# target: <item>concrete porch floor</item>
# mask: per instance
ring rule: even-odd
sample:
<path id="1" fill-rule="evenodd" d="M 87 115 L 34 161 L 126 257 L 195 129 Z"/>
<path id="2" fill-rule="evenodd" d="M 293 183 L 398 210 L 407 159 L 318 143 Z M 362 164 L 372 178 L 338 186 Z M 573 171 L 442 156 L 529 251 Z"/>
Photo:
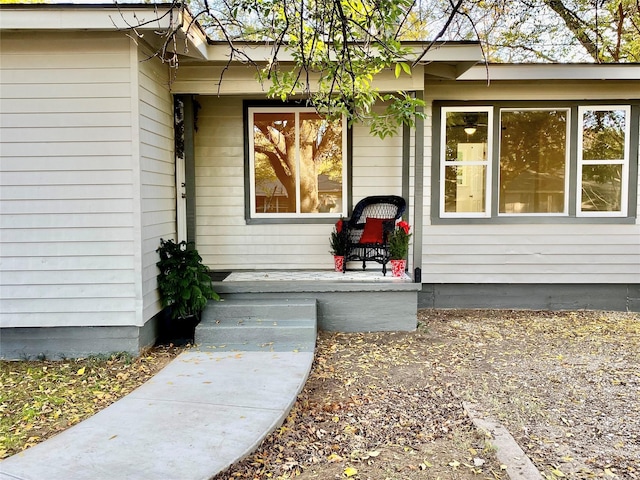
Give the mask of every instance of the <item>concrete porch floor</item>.
<path id="1" fill-rule="evenodd" d="M 330 270 L 270 270 L 248 271 L 236 271 L 232 272 L 223 280 L 224 282 L 275 281 L 306 282 L 362 282 L 367 283 L 371 282 L 394 283 L 412 283 L 412 279 L 406 274 L 402 277 L 393 277 L 390 271 L 383 277 L 382 270 L 371 270 L 349 270 L 343 273 Z"/>

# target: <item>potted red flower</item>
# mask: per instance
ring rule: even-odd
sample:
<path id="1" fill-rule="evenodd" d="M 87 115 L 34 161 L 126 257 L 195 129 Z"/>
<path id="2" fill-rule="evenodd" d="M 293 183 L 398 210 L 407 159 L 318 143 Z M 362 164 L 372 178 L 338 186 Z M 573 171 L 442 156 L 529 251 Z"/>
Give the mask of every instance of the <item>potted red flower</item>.
<path id="1" fill-rule="evenodd" d="M 410 232 L 411 227 L 406 221 L 402 220 L 396 224 L 396 227 L 389 237 L 389 249 L 391 261 L 392 273 L 393 276 L 399 277 L 403 276 L 406 269 L 406 261 L 408 254 L 410 238 L 412 234 Z"/>
<path id="2" fill-rule="evenodd" d="M 334 257 L 334 265 L 335 271 L 343 271 L 344 257 L 346 253 L 346 242 L 347 244 L 346 232 L 343 228 L 343 220 L 341 217 L 336 223 L 330 237 L 330 253 L 332 253 Z"/>

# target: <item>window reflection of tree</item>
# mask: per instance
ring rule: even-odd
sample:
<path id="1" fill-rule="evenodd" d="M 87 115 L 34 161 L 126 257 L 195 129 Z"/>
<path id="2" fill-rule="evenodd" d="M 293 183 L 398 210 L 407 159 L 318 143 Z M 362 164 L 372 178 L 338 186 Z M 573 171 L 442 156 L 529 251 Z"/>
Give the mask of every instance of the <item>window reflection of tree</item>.
<path id="1" fill-rule="evenodd" d="M 622 165 L 588 165 L 583 167 L 582 184 L 582 202 L 581 209 L 584 211 L 620 211 L 621 207 Z"/>
<path id="2" fill-rule="evenodd" d="M 323 174 L 342 185 L 342 120 L 330 122 L 311 112 L 301 112 L 299 116 L 299 143 L 296 147 L 296 117 L 294 113 L 276 112 L 274 113 L 255 113 L 253 120 L 254 126 L 255 178 L 256 192 L 260 191 L 266 197 L 264 211 L 272 211 L 275 201 L 286 200 L 286 209 L 281 207 L 279 211 L 297 212 L 296 195 L 296 168 L 299 166 L 300 196 L 300 213 L 315 213 L 319 211 L 320 203 L 318 184 L 319 175 Z M 299 165 L 296 158 L 297 146 L 299 150 Z"/>
<path id="3" fill-rule="evenodd" d="M 524 110 L 522 111 L 503 111 L 501 117 L 500 170 L 500 213 L 562 213 L 565 208 L 565 188 L 567 140 L 567 110 Z"/>
<path id="4" fill-rule="evenodd" d="M 621 207 L 622 172 L 622 164 L 624 160 L 625 138 L 624 134 L 626 118 L 624 110 L 586 110 L 583 115 L 583 131 L 582 160 L 591 163 L 582 167 L 582 211 L 620 211 Z M 602 161 L 619 161 L 620 164 L 596 164 Z"/>

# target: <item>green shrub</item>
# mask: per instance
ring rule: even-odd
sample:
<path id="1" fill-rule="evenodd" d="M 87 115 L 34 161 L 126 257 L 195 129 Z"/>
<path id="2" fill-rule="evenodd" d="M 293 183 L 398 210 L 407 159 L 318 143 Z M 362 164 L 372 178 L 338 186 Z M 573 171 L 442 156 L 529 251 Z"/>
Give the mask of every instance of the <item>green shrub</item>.
<path id="1" fill-rule="evenodd" d="M 160 247 L 156 250 L 161 258 L 156 264 L 160 271 L 157 278 L 159 290 L 163 306 L 171 308 L 171 315 L 174 319 L 192 316 L 199 316 L 206 306 L 209 299 L 220 300 L 219 296 L 213 289 L 208 267 L 202 264 L 202 259 L 192 242 L 181 242 L 177 244 L 172 240 L 161 240 Z"/>

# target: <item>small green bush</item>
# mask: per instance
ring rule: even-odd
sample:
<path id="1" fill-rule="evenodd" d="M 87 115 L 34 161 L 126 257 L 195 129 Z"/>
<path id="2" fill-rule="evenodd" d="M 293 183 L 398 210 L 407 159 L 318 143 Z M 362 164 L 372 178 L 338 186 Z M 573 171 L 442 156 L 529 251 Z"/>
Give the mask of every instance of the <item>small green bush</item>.
<path id="1" fill-rule="evenodd" d="M 192 242 L 181 242 L 176 244 L 173 240 L 161 240 L 160 247 L 156 250 L 161 258 L 156 264 L 160 271 L 157 278 L 159 290 L 163 306 L 171 308 L 171 315 L 174 319 L 192 316 L 199 316 L 206 306 L 209 299 L 220 300 L 219 296 L 213 289 L 208 267 L 202 264 L 202 259 Z"/>

